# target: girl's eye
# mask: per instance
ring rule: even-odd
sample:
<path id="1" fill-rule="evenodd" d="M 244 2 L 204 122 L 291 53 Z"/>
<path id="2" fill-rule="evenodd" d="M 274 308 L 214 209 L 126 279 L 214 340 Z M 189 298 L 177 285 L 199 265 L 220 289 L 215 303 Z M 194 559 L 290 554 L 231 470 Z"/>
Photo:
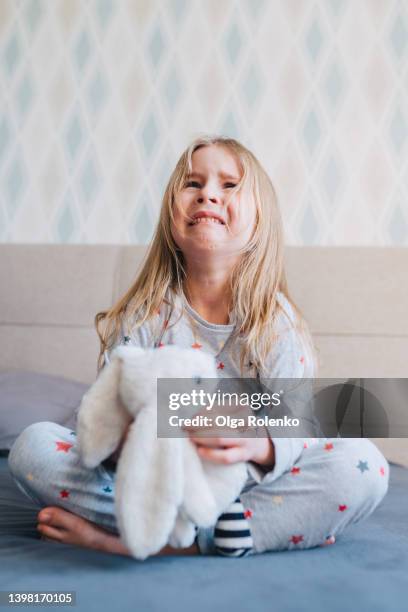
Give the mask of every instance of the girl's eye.
<path id="1" fill-rule="evenodd" d="M 186 187 L 196 187 L 200 188 L 200 184 L 196 181 L 189 181 L 186 183 Z M 232 183 L 226 183 L 225 186 L 225 188 L 235 188 L 236 186 L 236 184 Z"/>
<path id="2" fill-rule="evenodd" d="M 196 186 L 200 187 L 200 184 L 196 181 L 189 181 L 186 183 L 186 187 L 192 187 Z"/>

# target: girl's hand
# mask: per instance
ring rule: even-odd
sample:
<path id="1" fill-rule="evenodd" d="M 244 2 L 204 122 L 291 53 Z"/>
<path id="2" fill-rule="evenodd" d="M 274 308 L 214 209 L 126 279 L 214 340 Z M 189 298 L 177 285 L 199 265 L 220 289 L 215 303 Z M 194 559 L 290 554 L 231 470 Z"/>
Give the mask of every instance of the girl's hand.
<path id="1" fill-rule="evenodd" d="M 237 429 L 244 434 L 249 432 L 250 436 L 241 438 L 231 436 L 231 429 L 226 427 L 208 425 L 196 428 L 192 427 L 184 427 L 193 443 L 197 446 L 197 450 L 201 458 L 218 463 L 227 464 L 251 461 L 260 465 L 273 469 L 275 462 L 274 445 L 265 427 L 264 437 L 256 437 L 256 430 L 246 425 Z M 236 406 L 230 406 L 227 413 L 233 418 L 242 419 L 247 423 L 247 417 L 251 412 L 248 407 Z M 201 411 L 197 414 L 210 416 L 215 419 L 217 415 L 226 415 L 226 408 L 215 405 L 211 412 Z"/>
<path id="2" fill-rule="evenodd" d="M 189 435 L 190 439 L 196 444 L 198 453 L 201 458 L 223 464 L 228 464 L 251 461 L 263 466 L 268 466 L 271 470 L 274 466 L 275 460 L 274 446 L 272 441 L 269 437 L 261 438 L 206 438 Z"/>

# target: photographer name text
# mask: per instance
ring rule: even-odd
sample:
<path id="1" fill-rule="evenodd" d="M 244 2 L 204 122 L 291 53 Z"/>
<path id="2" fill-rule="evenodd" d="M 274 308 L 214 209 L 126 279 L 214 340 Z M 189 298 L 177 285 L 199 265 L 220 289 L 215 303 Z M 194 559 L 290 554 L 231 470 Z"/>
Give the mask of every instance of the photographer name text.
<path id="1" fill-rule="evenodd" d="M 241 428 L 272 427 L 299 427 L 300 423 L 300 419 L 285 416 L 281 418 L 273 418 L 264 416 L 260 417 L 253 415 L 249 415 L 245 418 L 236 418 L 229 415 L 217 415 L 215 418 L 203 415 L 197 415 L 193 417 L 180 417 L 177 415 L 173 415 L 168 418 L 170 426 L 179 428 L 188 427 L 198 428 L 223 427 L 227 427 L 233 429 Z"/>

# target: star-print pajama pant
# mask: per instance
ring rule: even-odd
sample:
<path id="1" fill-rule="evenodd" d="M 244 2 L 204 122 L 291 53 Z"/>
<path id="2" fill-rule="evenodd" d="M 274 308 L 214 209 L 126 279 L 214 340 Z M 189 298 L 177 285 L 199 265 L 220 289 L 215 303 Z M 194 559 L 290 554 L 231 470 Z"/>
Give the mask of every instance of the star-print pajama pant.
<path id="1" fill-rule="evenodd" d="M 317 439 L 315 444 L 305 444 L 301 455 L 293 466 L 274 480 L 273 470 L 257 483 L 245 487 L 238 500 L 225 511 L 213 528 L 199 529 L 196 540 L 201 554 L 223 554 L 236 557 L 260 552 L 317 547 L 332 542 L 347 526 L 368 517 L 382 500 L 388 488 L 389 468 L 387 461 L 373 443 L 366 439 L 332 439 Z M 9 468 L 19 488 L 41 508 L 50 505 L 57 505 L 91 521 L 118 535 L 114 512 L 115 468 L 108 461 L 91 470 L 81 465 L 75 431 L 50 422 L 41 422 L 28 426 L 16 440 L 9 454 Z"/>

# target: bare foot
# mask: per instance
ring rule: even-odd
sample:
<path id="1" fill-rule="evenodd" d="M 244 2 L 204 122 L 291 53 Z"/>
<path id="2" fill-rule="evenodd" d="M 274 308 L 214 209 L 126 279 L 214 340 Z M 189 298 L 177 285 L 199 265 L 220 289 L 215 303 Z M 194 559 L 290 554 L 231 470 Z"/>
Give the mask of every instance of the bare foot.
<path id="1" fill-rule="evenodd" d="M 94 523 L 84 518 L 74 514 L 59 507 L 50 506 L 42 509 L 39 513 L 37 529 L 45 540 L 52 540 L 111 553 L 132 556 L 131 552 L 127 549 L 118 536 L 112 534 L 101 528 Z M 192 555 L 199 554 L 198 546 L 194 543 L 191 547 L 183 549 L 174 549 L 170 546 L 166 546 L 156 554 L 161 555 Z M 50 516 L 46 520 L 46 514 Z"/>
<path id="2" fill-rule="evenodd" d="M 41 534 L 43 539 L 52 540 L 74 545 L 118 554 L 131 555 L 130 551 L 125 547 L 118 537 L 110 533 L 91 522 L 79 516 L 65 510 L 59 507 L 50 506 L 41 510 L 38 515 L 38 522 L 37 529 Z M 49 517 L 47 521 L 46 517 L 47 513 Z"/>

